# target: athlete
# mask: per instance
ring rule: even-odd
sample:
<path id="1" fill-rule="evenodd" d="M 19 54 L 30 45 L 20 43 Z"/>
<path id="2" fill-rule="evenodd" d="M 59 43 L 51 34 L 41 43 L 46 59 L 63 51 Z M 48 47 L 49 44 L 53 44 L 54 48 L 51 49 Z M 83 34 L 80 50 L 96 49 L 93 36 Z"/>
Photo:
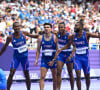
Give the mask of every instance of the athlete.
<path id="1" fill-rule="evenodd" d="M 55 36 L 52 32 L 51 34 L 52 26 L 50 23 L 45 23 L 44 26 L 44 34 L 40 36 L 39 35 L 38 42 L 37 46 L 38 44 L 37 48 L 36 57 L 35 65 L 37 65 L 39 56 L 40 54 L 40 50 L 42 46 L 42 51 L 41 66 L 41 71 L 40 86 L 40 90 L 44 90 L 44 81 L 46 74 L 49 68 L 51 70 L 53 79 L 53 90 L 57 90 L 56 79 L 58 78 L 56 76 L 58 75 L 56 74 L 57 70 L 56 61 L 51 59 L 55 58 L 54 57 L 58 46 L 57 44 L 58 38 L 57 40 L 56 34 Z"/>
<path id="2" fill-rule="evenodd" d="M 69 48 L 69 47 L 71 44 L 72 43 L 75 49 L 75 54 L 74 65 L 76 73 L 76 74 L 77 80 L 76 78 L 77 82 L 77 86 L 78 90 L 81 90 L 81 69 L 83 69 L 86 81 L 86 90 L 89 90 L 90 84 L 90 68 L 89 53 L 88 49 L 89 43 L 89 38 L 92 37 L 96 38 L 100 38 L 100 37 L 99 33 L 98 35 L 93 33 L 84 32 L 82 31 L 83 25 L 83 23 L 81 22 L 77 22 L 75 25 L 74 31 L 75 29 L 75 34 L 73 35 L 72 36 L 68 44 L 67 43 L 64 47 L 57 51 L 56 56 L 55 54 L 56 58 L 58 54 L 63 50 Z M 72 54 L 74 52 L 73 50 Z"/>
<path id="3" fill-rule="evenodd" d="M 61 74 L 64 64 L 66 64 L 70 79 L 71 90 L 74 90 L 74 79 L 72 69 L 73 71 L 73 60 L 72 56 L 73 56 L 72 54 L 71 56 L 72 49 L 70 46 L 68 49 L 64 50 L 58 55 L 57 60 L 57 86 L 58 90 L 60 90 L 61 84 L 61 79 L 62 81 L 61 76 Z M 59 30 L 56 34 L 58 38 L 58 49 L 62 48 L 63 47 L 69 42 L 71 35 L 67 32 L 65 30 L 65 24 L 66 23 L 62 22 L 61 23 L 60 22 L 58 26 Z M 71 54 L 70 60 L 68 57 L 70 56 Z M 53 59 L 56 60 L 56 58 Z"/>
<path id="4" fill-rule="evenodd" d="M 0 90 L 6 90 L 7 88 L 7 82 L 5 73 L 0 67 Z"/>
<path id="5" fill-rule="evenodd" d="M 2 55 L 6 49 L 10 42 L 12 43 L 14 51 L 13 56 L 13 60 L 11 62 L 11 67 L 9 76 L 7 82 L 7 90 L 11 90 L 10 89 L 12 83 L 12 79 L 18 66 L 19 66 L 19 63 L 21 63 L 23 70 L 26 80 L 27 90 L 30 90 L 31 82 L 30 81 L 29 72 L 29 68 L 28 55 L 28 51 L 26 43 L 26 41 L 25 37 L 28 36 L 32 38 L 38 38 L 38 35 L 33 35 L 26 32 L 22 32 L 20 29 L 20 26 L 18 22 L 14 22 L 13 25 L 14 33 L 7 37 L 6 43 L 5 44 L 1 50 L 0 55 Z"/>

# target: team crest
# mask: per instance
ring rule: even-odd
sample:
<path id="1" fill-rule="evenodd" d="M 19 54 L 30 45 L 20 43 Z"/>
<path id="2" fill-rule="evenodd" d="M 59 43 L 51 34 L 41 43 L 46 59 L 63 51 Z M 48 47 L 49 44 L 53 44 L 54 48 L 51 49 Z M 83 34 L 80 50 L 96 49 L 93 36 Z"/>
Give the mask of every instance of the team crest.
<path id="1" fill-rule="evenodd" d="M 44 44 L 44 42 L 41 43 Z"/>
<path id="2" fill-rule="evenodd" d="M 74 39 L 77 40 L 77 38 Z"/>
<path id="3" fill-rule="evenodd" d="M 16 40 L 13 41 L 16 42 Z"/>

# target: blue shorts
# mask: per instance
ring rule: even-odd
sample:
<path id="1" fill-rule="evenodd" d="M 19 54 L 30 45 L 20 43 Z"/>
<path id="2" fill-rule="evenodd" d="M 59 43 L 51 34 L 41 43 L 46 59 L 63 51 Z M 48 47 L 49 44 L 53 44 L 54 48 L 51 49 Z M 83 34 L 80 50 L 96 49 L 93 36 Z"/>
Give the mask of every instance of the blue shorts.
<path id="1" fill-rule="evenodd" d="M 13 57 L 13 60 L 11 62 L 11 69 L 17 69 L 21 61 L 21 65 L 24 71 L 29 69 L 29 64 L 28 57 L 19 58 Z"/>
<path id="2" fill-rule="evenodd" d="M 46 58 L 48 59 L 45 58 L 42 58 L 41 63 L 41 67 L 44 67 L 48 69 L 50 68 L 51 69 L 57 68 L 57 62 L 55 61 L 53 65 L 54 66 L 49 66 L 48 63 L 48 61 L 52 61 L 53 58 L 51 59 Z"/>
<path id="3" fill-rule="evenodd" d="M 67 58 L 69 57 L 71 53 L 64 54 L 60 53 L 57 58 L 57 60 L 67 64 L 70 63 L 74 62 L 73 61 L 73 56 L 69 62 L 66 62 Z"/>
<path id="4" fill-rule="evenodd" d="M 81 70 L 82 67 L 85 74 L 90 74 L 90 63 L 88 55 L 75 55 L 74 62 L 75 71 L 76 70 Z"/>
<path id="5" fill-rule="evenodd" d="M 5 89 L 6 90 L 7 88 L 7 80 L 3 81 L 0 81 L 0 90 L 3 89 L 4 90 Z"/>

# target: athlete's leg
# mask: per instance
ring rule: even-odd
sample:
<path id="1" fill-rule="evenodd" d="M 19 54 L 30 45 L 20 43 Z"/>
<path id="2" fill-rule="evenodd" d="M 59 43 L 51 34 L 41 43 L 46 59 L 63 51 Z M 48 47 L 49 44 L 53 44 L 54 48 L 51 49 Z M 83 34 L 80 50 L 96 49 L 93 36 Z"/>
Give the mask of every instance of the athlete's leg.
<path id="1" fill-rule="evenodd" d="M 81 90 L 81 70 L 76 70 L 76 78 L 77 86 L 78 90 Z"/>
<path id="2" fill-rule="evenodd" d="M 86 90 L 89 90 L 90 84 L 90 74 L 85 74 L 86 84 Z"/>
<path id="3" fill-rule="evenodd" d="M 73 69 L 73 62 L 66 64 L 68 72 L 70 79 L 71 90 L 74 90 L 74 82 Z"/>
<path id="4" fill-rule="evenodd" d="M 11 67 L 9 76 L 7 82 L 7 90 L 11 90 L 10 89 L 12 83 L 12 80 L 16 70 L 19 65 L 20 61 L 18 58 L 13 57 L 13 60 L 11 62 Z"/>
<path id="5" fill-rule="evenodd" d="M 89 56 L 87 55 L 85 55 L 82 62 L 82 66 L 83 68 L 84 74 L 86 81 L 86 90 L 89 90 L 90 84 L 90 63 Z"/>
<path id="6" fill-rule="evenodd" d="M 20 62 L 21 60 L 21 64 L 24 72 L 24 75 L 26 79 L 26 82 L 27 90 L 30 90 L 31 84 L 31 82 L 29 74 L 29 64 L 28 57 L 23 57 L 25 58 L 21 58 Z"/>
<path id="7" fill-rule="evenodd" d="M 83 62 L 79 59 L 83 57 L 75 56 L 74 61 L 74 66 L 76 73 L 76 81 L 78 90 L 81 90 L 81 73 L 82 63 Z"/>
<path id="8" fill-rule="evenodd" d="M 54 69 L 51 69 L 53 80 L 53 90 L 57 90 L 57 68 L 52 68 Z"/>
<path id="9" fill-rule="evenodd" d="M 25 79 L 26 77 L 26 82 L 27 90 L 30 90 L 31 84 L 30 75 L 29 77 L 29 72 L 30 71 L 26 70 L 24 72 Z"/>
<path id="10" fill-rule="evenodd" d="M 43 67 L 41 67 L 41 71 L 40 84 L 40 90 L 44 90 L 44 81 L 46 74 L 48 70 L 47 68 Z"/>
<path id="11" fill-rule="evenodd" d="M 62 79 L 61 78 L 62 69 L 64 65 L 64 62 L 62 62 L 58 60 L 57 61 L 57 86 L 58 90 L 60 90 L 61 84 Z"/>
<path id="12" fill-rule="evenodd" d="M 10 73 L 7 81 L 7 90 L 11 90 L 10 89 L 12 82 L 13 77 L 15 73 L 16 69 L 10 69 Z"/>
<path id="13" fill-rule="evenodd" d="M 90 62 L 88 56 L 84 58 L 83 63 L 83 69 L 86 81 L 86 87 L 87 89 L 85 90 L 89 90 L 90 84 Z"/>

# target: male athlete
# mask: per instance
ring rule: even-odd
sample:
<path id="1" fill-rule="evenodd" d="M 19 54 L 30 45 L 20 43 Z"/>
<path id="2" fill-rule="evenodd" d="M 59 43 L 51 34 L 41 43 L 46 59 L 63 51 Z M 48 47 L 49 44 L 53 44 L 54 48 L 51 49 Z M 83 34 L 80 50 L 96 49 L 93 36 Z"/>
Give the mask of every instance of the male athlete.
<path id="1" fill-rule="evenodd" d="M 47 72 L 50 67 L 51 73 L 52 71 L 53 83 L 53 90 L 57 90 L 57 84 L 56 86 L 57 81 L 56 83 L 57 75 L 56 73 L 57 71 L 56 67 L 57 69 L 56 62 L 55 60 L 51 60 L 54 58 L 56 50 L 57 50 L 57 43 L 58 39 L 57 39 L 56 35 L 55 35 L 51 33 L 52 27 L 53 26 L 49 23 L 45 23 L 44 26 L 44 34 L 40 36 L 39 35 L 37 46 L 38 44 L 37 48 L 36 57 L 35 65 L 37 65 L 39 56 L 40 54 L 40 50 L 42 46 L 42 51 L 41 66 L 41 71 L 40 86 L 40 90 L 44 90 L 44 80 Z"/>
<path id="2" fill-rule="evenodd" d="M 26 43 L 26 41 L 25 37 L 28 36 L 32 38 L 38 38 L 38 35 L 33 35 L 26 32 L 22 32 L 20 29 L 20 26 L 18 22 L 17 22 L 13 23 L 13 25 L 14 33 L 7 37 L 6 43 L 5 44 L 1 50 L 0 55 L 2 55 L 6 49 L 10 42 L 12 43 L 14 51 L 13 56 L 13 60 L 11 62 L 11 67 L 9 76 L 7 82 L 7 90 L 11 90 L 10 89 L 12 83 L 12 79 L 18 66 L 19 66 L 19 63 L 21 63 L 24 73 L 26 80 L 27 90 L 30 90 L 31 82 L 30 81 L 29 72 L 29 68 L 28 55 L 28 51 Z"/>
<path id="3" fill-rule="evenodd" d="M 72 42 L 75 49 L 75 54 L 74 65 L 76 73 L 77 81 L 77 86 L 78 90 L 81 90 L 81 67 L 83 69 L 86 81 L 86 90 L 89 90 L 90 84 L 90 68 L 89 53 L 88 49 L 89 43 L 89 38 L 92 37 L 96 38 L 100 38 L 100 35 L 99 35 L 92 33 L 87 33 L 82 31 L 83 25 L 83 23 L 81 22 L 77 22 L 75 25 L 74 31 L 75 29 L 75 33 L 76 34 L 72 35 L 70 42 L 64 46 L 64 47 L 57 51 L 56 55 L 57 55 L 63 50 L 68 48 L 71 44 Z M 73 50 L 72 54 L 74 52 Z"/>
<path id="4" fill-rule="evenodd" d="M 66 64 L 70 79 L 71 90 L 74 90 L 74 79 L 72 69 L 73 71 L 73 57 L 72 59 L 73 54 L 70 58 L 71 59 L 70 62 L 68 57 L 71 55 L 72 51 L 72 49 L 70 46 L 68 49 L 64 50 L 58 55 L 57 60 L 57 86 L 58 90 L 60 90 L 61 84 L 61 79 L 62 81 L 61 76 L 61 74 L 64 64 Z M 58 49 L 60 49 L 66 45 L 70 40 L 71 35 L 67 32 L 65 30 L 65 24 L 66 23 L 63 22 L 59 23 L 58 28 L 59 28 L 59 32 L 57 33 L 58 41 Z M 54 61 L 56 59 L 55 57 Z"/>

